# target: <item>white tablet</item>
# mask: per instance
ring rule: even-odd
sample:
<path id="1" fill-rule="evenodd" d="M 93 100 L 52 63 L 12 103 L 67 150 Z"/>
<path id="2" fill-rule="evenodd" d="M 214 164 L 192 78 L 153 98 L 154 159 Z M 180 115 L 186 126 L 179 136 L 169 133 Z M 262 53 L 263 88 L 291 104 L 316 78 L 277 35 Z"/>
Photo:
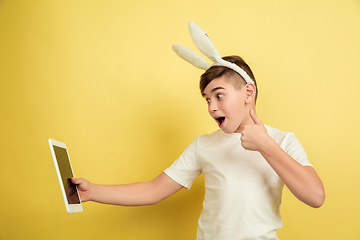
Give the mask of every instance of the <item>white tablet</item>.
<path id="1" fill-rule="evenodd" d="M 71 165 L 69 157 L 65 143 L 60 142 L 52 139 L 48 139 L 53 159 L 61 190 L 64 200 L 66 209 L 68 213 L 82 212 L 83 210 L 79 194 L 76 186 L 71 182 L 71 178 L 74 176 Z"/>

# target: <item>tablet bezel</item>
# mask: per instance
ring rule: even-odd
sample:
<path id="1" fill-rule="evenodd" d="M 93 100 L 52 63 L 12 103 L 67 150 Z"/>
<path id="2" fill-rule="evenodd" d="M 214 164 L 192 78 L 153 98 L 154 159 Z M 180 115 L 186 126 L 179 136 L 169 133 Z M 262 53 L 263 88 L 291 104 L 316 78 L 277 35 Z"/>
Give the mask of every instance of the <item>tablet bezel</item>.
<path id="1" fill-rule="evenodd" d="M 65 143 L 52 139 L 47 140 L 49 143 L 51 152 L 55 167 L 59 182 L 61 191 L 62 193 L 66 209 L 68 213 L 83 212 L 82 204 L 81 201 L 79 193 L 77 187 L 76 190 L 77 194 L 79 198 L 80 202 L 79 204 L 69 204 L 68 201 L 65 190 L 65 187 L 62 181 L 61 173 L 58 164 L 54 148 L 54 146 L 62 148 L 66 150 L 66 152 L 68 159 L 72 175 L 73 177 L 74 175 L 72 168 L 70 159 L 67 148 Z"/>

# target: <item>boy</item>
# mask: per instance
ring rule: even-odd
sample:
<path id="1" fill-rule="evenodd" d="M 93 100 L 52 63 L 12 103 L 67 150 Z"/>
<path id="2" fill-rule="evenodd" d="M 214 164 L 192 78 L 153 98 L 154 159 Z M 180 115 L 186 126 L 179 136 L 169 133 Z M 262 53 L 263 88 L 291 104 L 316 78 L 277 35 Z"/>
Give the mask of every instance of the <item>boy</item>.
<path id="1" fill-rule="evenodd" d="M 319 207 L 323 204 L 325 197 L 324 189 L 321 181 L 316 172 L 307 159 L 304 149 L 292 133 L 287 133 L 264 125 L 255 113 L 255 104 L 257 96 L 257 88 L 255 78 L 248 65 L 238 55 L 221 58 L 226 61 L 226 66 L 216 65 L 211 66 L 201 77 L 200 84 L 200 90 L 208 105 L 209 114 L 218 124 L 220 129 L 210 134 L 197 137 L 171 166 L 152 181 L 132 184 L 111 186 L 93 184 L 84 179 L 72 179 L 73 183 L 77 185 L 83 202 L 89 201 L 126 206 L 137 206 L 154 204 L 168 197 L 183 188 L 189 189 L 195 178 L 203 172 L 205 177 L 205 195 L 202 212 L 198 224 L 197 240 L 214 239 L 222 240 L 231 239 L 277 239 L 276 232 L 282 225 L 279 210 L 284 183 L 297 198 L 312 207 Z M 228 63 L 234 64 L 241 68 L 251 79 L 247 82 L 242 75 L 228 67 Z"/>

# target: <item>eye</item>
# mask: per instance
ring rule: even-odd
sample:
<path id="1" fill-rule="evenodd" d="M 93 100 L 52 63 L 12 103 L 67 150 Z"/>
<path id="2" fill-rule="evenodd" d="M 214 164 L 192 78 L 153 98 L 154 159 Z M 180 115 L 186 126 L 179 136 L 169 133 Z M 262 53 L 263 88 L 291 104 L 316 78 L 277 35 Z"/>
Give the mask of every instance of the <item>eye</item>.
<path id="1" fill-rule="evenodd" d="M 206 101 L 209 105 L 210 102 L 210 99 L 208 98 L 207 97 Z"/>
<path id="2" fill-rule="evenodd" d="M 219 93 L 218 95 L 217 93 L 217 99 L 221 99 L 224 95 Z"/>

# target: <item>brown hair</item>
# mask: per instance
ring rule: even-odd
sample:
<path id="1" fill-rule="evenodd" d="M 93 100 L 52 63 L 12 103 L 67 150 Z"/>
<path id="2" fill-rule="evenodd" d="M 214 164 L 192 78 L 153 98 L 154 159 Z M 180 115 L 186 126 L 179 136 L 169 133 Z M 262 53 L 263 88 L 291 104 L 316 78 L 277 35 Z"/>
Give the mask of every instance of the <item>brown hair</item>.
<path id="1" fill-rule="evenodd" d="M 200 90 L 202 94 L 204 90 L 209 83 L 216 78 L 218 78 L 224 76 L 232 83 L 235 89 L 241 89 L 246 83 L 244 79 L 238 73 L 231 69 L 227 67 L 223 66 L 211 66 L 210 68 L 205 71 L 206 72 L 202 74 L 200 78 Z M 245 71 L 254 82 L 254 84 L 256 88 L 256 92 L 255 101 L 257 100 L 258 90 L 256 81 L 254 76 L 253 73 L 248 65 L 241 57 L 233 55 L 234 56 L 226 56 L 222 58 L 224 60 L 233 63 L 237 65 Z"/>

